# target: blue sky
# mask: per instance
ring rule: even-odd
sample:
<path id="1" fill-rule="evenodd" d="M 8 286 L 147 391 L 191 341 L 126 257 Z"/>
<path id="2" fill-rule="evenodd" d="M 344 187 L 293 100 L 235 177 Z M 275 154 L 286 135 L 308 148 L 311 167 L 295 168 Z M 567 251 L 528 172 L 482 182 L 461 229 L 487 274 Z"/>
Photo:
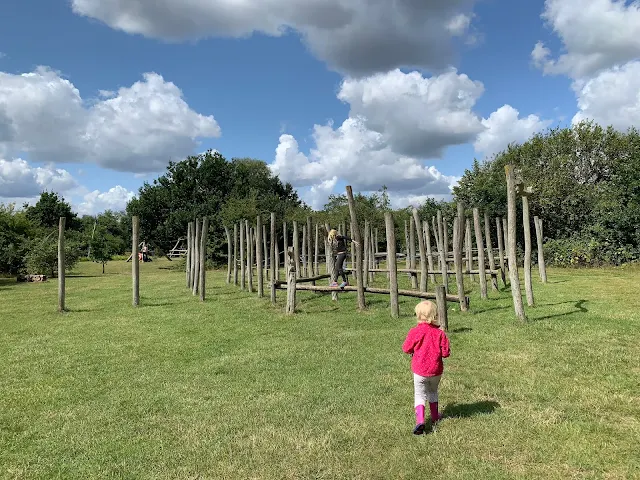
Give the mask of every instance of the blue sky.
<path id="1" fill-rule="evenodd" d="M 635 20 L 640 18 L 637 5 L 613 0 L 594 0 L 590 8 L 577 8 L 574 0 L 534 0 L 526 2 L 499 0 L 446 2 L 422 24 L 399 26 L 376 19 L 370 33 L 366 29 L 368 14 L 359 1 L 325 0 L 328 6 L 353 6 L 359 26 L 346 32 L 354 57 L 342 55 L 343 46 L 332 44 L 315 12 L 309 17 L 275 13 L 268 21 L 254 18 L 261 12 L 234 12 L 233 2 L 210 0 L 192 11 L 171 0 L 140 0 L 146 6 L 135 12 L 125 12 L 116 0 L 26 0 L 5 4 L 0 21 L 0 182 L 0 201 L 30 200 L 37 188 L 56 189 L 85 214 L 122 206 L 145 180 L 154 179 L 167 160 L 213 148 L 227 157 L 255 157 L 275 165 L 274 171 L 298 187 L 304 199 L 320 208 L 327 195 L 350 182 L 363 191 L 374 190 L 397 173 L 399 180 L 391 192 L 397 207 L 430 196 L 442 197 L 475 157 L 479 158 L 548 126 L 570 124 L 575 114 L 626 129 L 640 118 L 634 73 L 640 48 Z M 412 87 L 395 87 L 388 74 L 398 66 L 401 70 L 394 81 L 403 82 L 407 73 L 419 71 L 418 85 L 455 68 L 461 94 L 474 96 L 470 105 L 454 107 L 433 97 L 411 115 L 433 122 L 407 134 L 425 146 L 412 148 L 404 134 L 413 129 L 410 119 L 393 121 L 412 100 Z M 161 76 L 154 88 L 131 91 L 125 114 L 116 103 L 90 112 L 91 120 L 83 119 L 95 104 L 120 96 L 118 90 L 130 88 L 150 71 Z M 612 82 L 623 90 L 615 105 L 624 112 L 623 119 L 608 107 Z M 99 136 L 100 153 L 65 136 Z M 491 121 L 491 115 L 506 104 L 519 112 L 516 118 Z M 433 22 L 434 16 L 441 26 L 453 18 L 465 18 L 469 24 L 453 33 Z M 352 106 L 359 121 L 351 130 L 337 134 Z M 466 125 L 458 138 L 441 140 L 444 128 L 458 129 L 457 120 Z M 417 55 L 422 65 L 404 64 L 412 47 L 432 53 Z M 271 24 L 287 26 L 289 32 L 279 37 L 263 33 Z M 351 151 L 353 128 L 370 140 Z M 314 138 L 314 125 L 324 125 L 334 122 L 322 139 Z M 343 80 L 356 88 L 341 101 L 338 97 Z M 164 118 L 181 124 L 166 131 L 154 124 Z M 296 8 L 300 1 L 278 0 L 286 12 Z M 626 33 L 629 38 L 611 40 L 610 29 Z M 189 39 L 191 23 L 202 36 L 214 38 Z M 452 46 L 450 53 L 439 56 L 440 41 Z M 231 20 L 220 26 L 218 8 Z M 364 73 L 358 59 L 372 57 Z M 78 90 L 82 108 L 74 103 L 73 88 Z M 383 13 L 393 2 L 376 2 Z M 3 121 L 13 134 L 1 136 Z M 478 150 L 480 134 L 487 151 Z M 281 144 L 283 154 L 278 160 L 275 149 Z M 111 97 L 99 95 L 101 90 L 115 92 Z M 41 65 L 50 69 L 47 74 L 35 70 Z M 196 145 L 189 136 L 202 133 Z M 359 38 L 371 38 L 371 49 Z M 590 32 L 591 38 L 582 42 L 583 32 Z M 471 82 L 481 82 L 481 90 L 475 90 Z M 379 92 L 373 101 L 366 92 Z M 166 82 L 174 83 L 174 88 L 163 89 Z M 35 71 L 36 79 L 24 75 Z"/>

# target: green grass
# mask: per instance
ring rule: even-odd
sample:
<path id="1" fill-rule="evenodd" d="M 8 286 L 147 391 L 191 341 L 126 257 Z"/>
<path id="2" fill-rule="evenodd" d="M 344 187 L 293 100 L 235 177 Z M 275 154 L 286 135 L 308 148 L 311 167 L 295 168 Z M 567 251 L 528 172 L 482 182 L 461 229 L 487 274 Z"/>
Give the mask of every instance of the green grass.
<path id="1" fill-rule="evenodd" d="M 449 311 L 452 357 L 447 360 L 440 395 L 446 418 L 429 436 L 413 437 L 413 396 L 409 360 L 399 348 L 413 322 L 414 299 L 401 300 L 402 319 L 390 320 L 386 295 L 368 295 L 369 311 L 357 314 L 355 293 L 342 294 L 336 304 L 327 296 L 299 293 L 299 313 L 292 318 L 281 315 L 285 292 L 278 291 L 279 307 L 271 307 L 268 300 L 224 284 L 222 272 L 208 272 L 208 300 L 203 305 L 185 289 L 183 273 L 167 270 L 168 260 L 141 265 L 141 307 L 131 307 L 130 263 L 110 262 L 103 276 L 100 265 L 82 262 L 75 277 L 67 278 L 67 314 L 57 314 L 57 282 L 18 284 L 13 280 L 0 280 L 0 478 L 169 478 L 396 479 L 424 477 L 449 479 L 522 478 L 640 478 L 640 367 L 638 269 L 549 270 L 549 284 L 534 283 L 537 307 L 527 309 L 528 325 L 515 321 L 509 290 L 489 293 L 489 301 L 471 293 L 472 311 L 462 315 L 454 304 Z"/>

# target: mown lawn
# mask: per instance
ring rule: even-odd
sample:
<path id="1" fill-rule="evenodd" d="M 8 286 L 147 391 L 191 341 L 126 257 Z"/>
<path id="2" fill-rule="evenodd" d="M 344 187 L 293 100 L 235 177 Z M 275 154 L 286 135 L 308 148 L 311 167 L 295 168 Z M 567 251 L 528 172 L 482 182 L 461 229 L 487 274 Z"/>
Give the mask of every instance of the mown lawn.
<path id="1" fill-rule="evenodd" d="M 83 263 L 67 281 L 67 314 L 57 314 L 57 282 L 18 285 L 14 279 L 0 280 L 0 478 L 153 478 L 396 479 L 424 477 L 449 479 L 538 478 L 640 478 L 640 306 L 638 269 L 580 270 L 549 270 L 549 284 L 534 283 L 538 307 L 527 309 L 530 322 L 524 326 L 515 320 L 508 290 L 490 294 L 485 302 L 472 292 L 472 311 L 465 315 L 450 306 L 452 356 L 447 362 L 441 388 L 441 402 L 446 418 L 432 434 L 413 437 L 413 399 L 409 360 L 399 349 L 407 331 L 413 324 L 413 298 L 401 301 L 402 319 L 389 319 L 387 296 L 367 296 L 370 307 L 366 313 L 355 313 L 355 293 L 343 294 L 336 304 L 327 296 L 300 294 L 299 314 L 289 319 L 281 314 L 285 292 L 278 292 L 279 308 L 225 283 L 222 272 L 208 273 L 208 300 L 203 305 L 184 288 L 184 273 L 167 270 L 168 261 L 141 264 L 141 307 L 131 308 L 130 264 L 120 261 L 108 264 L 105 276 L 97 264 Z"/>

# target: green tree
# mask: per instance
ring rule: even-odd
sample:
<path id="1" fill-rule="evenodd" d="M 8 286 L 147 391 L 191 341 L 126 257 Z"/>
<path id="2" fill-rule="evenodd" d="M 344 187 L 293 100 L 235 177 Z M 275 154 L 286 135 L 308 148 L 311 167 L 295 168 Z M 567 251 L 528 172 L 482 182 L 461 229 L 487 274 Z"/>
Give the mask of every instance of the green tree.
<path id="1" fill-rule="evenodd" d="M 54 228 L 58 226 L 60 217 L 66 217 L 66 229 L 81 229 L 81 224 L 72 210 L 70 204 L 64 201 L 64 198 L 59 197 L 57 193 L 44 191 L 41 194 L 39 199 L 34 206 L 25 205 L 26 215 L 27 219 L 37 226 L 44 228 Z"/>
<path id="2" fill-rule="evenodd" d="M 28 245 L 28 250 L 25 257 L 26 270 L 28 274 L 46 274 L 53 278 L 57 275 L 58 255 L 58 237 L 55 231 L 52 231 L 45 236 L 36 238 L 30 241 Z M 78 243 L 72 240 L 68 241 L 65 237 L 65 262 L 66 270 L 70 270 L 74 268 L 78 261 L 80 256 L 80 250 L 78 247 Z"/>
<path id="3" fill-rule="evenodd" d="M 24 257 L 28 247 L 28 242 L 35 230 L 23 211 L 17 211 L 14 204 L 5 205 L 0 203 L 0 273 L 7 274 L 16 274 L 24 267 Z"/>
<path id="4" fill-rule="evenodd" d="M 114 237 L 111 233 L 109 233 L 106 227 L 102 226 L 96 229 L 94 236 L 90 242 L 91 252 L 91 259 L 95 262 L 102 264 L 102 273 L 105 274 L 105 265 L 114 258 L 113 256 L 117 247 L 113 247 L 117 245 L 122 241 L 118 237 Z"/>

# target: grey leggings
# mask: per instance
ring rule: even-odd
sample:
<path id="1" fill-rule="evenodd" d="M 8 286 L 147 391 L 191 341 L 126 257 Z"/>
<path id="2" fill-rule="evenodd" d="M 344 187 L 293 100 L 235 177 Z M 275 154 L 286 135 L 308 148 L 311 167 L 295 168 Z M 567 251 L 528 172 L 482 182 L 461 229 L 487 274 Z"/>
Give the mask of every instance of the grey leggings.
<path id="1" fill-rule="evenodd" d="M 426 405 L 428 400 L 429 403 L 438 402 L 438 389 L 441 377 L 441 376 L 424 377 L 414 373 L 413 375 L 414 379 L 414 406 L 422 405 Z"/>
<path id="2" fill-rule="evenodd" d="M 347 278 L 346 274 L 344 270 L 344 266 L 346 258 L 346 252 L 342 252 L 337 254 L 335 267 L 336 267 L 336 278 L 338 277 L 337 276 L 341 276 L 344 282 L 347 282 Z"/>

